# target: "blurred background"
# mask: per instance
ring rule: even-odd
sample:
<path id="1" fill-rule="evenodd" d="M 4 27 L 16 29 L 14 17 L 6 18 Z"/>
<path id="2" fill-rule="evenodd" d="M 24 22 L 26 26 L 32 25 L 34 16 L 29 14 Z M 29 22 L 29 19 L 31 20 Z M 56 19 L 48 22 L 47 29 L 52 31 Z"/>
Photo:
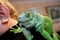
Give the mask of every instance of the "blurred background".
<path id="1" fill-rule="evenodd" d="M 54 26 L 55 31 L 59 32 L 60 30 L 60 0 L 9 0 L 14 7 L 15 7 L 18 12 L 23 12 L 28 10 L 28 9 L 33 7 L 39 10 L 42 15 L 44 15 L 48 16 L 52 19 L 53 23 L 53 28 Z"/>

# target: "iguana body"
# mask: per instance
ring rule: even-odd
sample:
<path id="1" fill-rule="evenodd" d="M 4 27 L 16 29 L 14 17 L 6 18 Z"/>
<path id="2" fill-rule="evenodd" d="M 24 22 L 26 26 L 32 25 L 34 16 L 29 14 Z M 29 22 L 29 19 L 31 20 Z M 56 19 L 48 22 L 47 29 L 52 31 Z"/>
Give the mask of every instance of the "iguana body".
<path id="1" fill-rule="evenodd" d="M 31 9 L 26 12 L 19 15 L 18 20 L 19 23 L 21 28 L 29 29 L 33 27 L 37 28 L 36 29 L 36 32 L 39 32 L 42 36 L 48 40 L 58 40 L 57 36 L 55 35 L 53 31 L 53 27 L 51 19 L 49 17 L 40 15 L 39 12 L 34 9 Z M 30 38 L 29 35 L 32 36 L 34 36 L 27 31 L 29 30 L 24 31 L 24 29 L 22 29 L 25 36 L 26 36 L 27 40 L 32 40 L 31 36 Z M 27 33 L 29 34 L 26 34 Z M 37 40 L 38 40 L 38 39 L 37 38 Z"/>

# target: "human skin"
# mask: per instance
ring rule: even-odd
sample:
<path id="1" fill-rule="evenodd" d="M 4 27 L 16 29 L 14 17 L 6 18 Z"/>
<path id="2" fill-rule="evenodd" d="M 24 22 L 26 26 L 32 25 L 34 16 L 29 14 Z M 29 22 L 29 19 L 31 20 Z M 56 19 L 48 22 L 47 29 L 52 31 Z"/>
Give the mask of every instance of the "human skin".
<path id="1" fill-rule="evenodd" d="M 4 2 L 3 4 L 3 0 L 2 1 L 0 0 L 0 5 L 1 3 L 0 8 L 0 36 L 3 34 L 9 29 L 18 23 L 16 19 L 11 18 L 10 12 L 11 12 L 7 6 L 6 6 Z M 7 4 L 7 3 L 6 2 L 6 4 Z"/>

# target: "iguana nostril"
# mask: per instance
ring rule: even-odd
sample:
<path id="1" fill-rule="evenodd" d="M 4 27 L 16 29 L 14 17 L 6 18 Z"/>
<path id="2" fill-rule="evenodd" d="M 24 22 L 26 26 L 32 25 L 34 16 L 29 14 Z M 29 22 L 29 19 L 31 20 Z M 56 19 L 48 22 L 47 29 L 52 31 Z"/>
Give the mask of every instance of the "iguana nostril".
<path id="1" fill-rule="evenodd" d="M 21 20 L 21 17 L 20 18 Z"/>

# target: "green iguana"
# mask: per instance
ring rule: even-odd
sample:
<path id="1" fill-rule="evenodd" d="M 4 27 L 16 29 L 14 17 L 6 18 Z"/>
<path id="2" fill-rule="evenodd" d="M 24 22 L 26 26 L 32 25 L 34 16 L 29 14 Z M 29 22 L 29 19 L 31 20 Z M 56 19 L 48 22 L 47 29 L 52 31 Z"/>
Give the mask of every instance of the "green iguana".
<path id="1" fill-rule="evenodd" d="M 53 31 L 53 23 L 52 23 L 52 20 L 49 17 L 40 15 L 40 13 L 36 10 L 35 9 L 30 9 L 27 12 L 24 13 L 22 13 L 19 15 L 18 20 L 21 29 L 20 30 L 22 30 L 25 36 L 27 38 L 27 40 L 32 40 L 33 36 L 29 31 L 27 31 L 26 29 L 30 29 L 30 28 L 35 27 L 37 32 L 39 32 L 43 37 L 46 38 L 47 40 L 59 40 L 55 32 Z M 17 32 L 14 29 L 10 31 L 13 31 L 14 30 L 14 32 Z M 17 33 L 18 33 L 18 32 Z M 38 39 L 37 40 L 38 40 Z"/>

